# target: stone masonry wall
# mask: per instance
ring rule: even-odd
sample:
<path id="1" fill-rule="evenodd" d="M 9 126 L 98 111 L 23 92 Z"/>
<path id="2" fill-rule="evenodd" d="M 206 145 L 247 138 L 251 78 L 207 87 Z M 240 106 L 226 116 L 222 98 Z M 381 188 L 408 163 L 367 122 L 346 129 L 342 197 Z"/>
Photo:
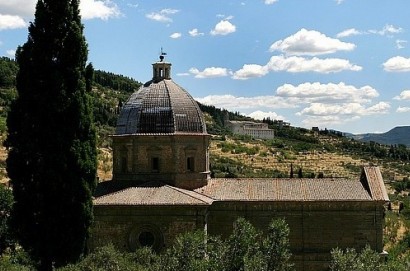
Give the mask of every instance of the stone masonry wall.
<path id="1" fill-rule="evenodd" d="M 108 243 L 112 243 L 122 250 L 132 250 L 137 247 L 138 235 L 140 231 L 150 231 L 161 240 L 160 245 L 156 249 L 160 250 L 171 245 L 173 240 L 181 233 L 198 229 L 203 229 L 206 224 L 208 234 L 228 237 L 232 232 L 234 221 L 239 217 L 244 217 L 256 227 L 265 231 L 273 218 L 284 218 L 290 227 L 290 244 L 296 269 L 306 271 L 327 270 L 330 260 L 330 251 L 334 248 L 354 248 L 359 251 L 368 244 L 374 250 L 381 252 L 383 248 L 382 239 L 384 216 L 384 208 L 382 203 L 369 201 L 363 202 L 238 202 L 216 201 L 210 206 L 95 206 L 95 220 L 90 248 L 94 248 Z"/>
<path id="2" fill-rule="evenodd" d="M 171 245 L 174 239 L 179 235 L 185 232 L 203 228 L 205 227 L 205 207 L 200 207 L 190 206 L 112 206 L 94 206 L 95 221 L 92 230 L 92 238 L 90 239 L 89 246 L 91 250 L 104 245 L 111 243 L 120 250 L 127 251 L 131 251 L 139 247 L 138 240 L 138 235 L 140 231 L 149 231 L 153 233 L 156 239 L 155 249 L 160 250 Z"/>
<path id="3" fill-rule="evenodd" d="M 381 252 L 382 248 L 383 216 L 384 210 L 383 206 L 374 202 L 258 202 L 216 202 L 211 206 L 208 221 L 208 233 L 227 237 L 232 231 L 233 223 L 237 217 L 244 217 L 259 229 L 266 230 L 272 218 L 285 218 L 290 228 L 290 244 L 297 270 L 327 270 L 330 259 L 330 252 L 332 248 L 354 248 L 360 250 L 368 244 L 372 249 Z"/>
<path id="4" fill-rule="evenodd" d="M 114 154 L 113 161 L 113 176 L 114 180 L 124 180 L 128 181 L 133 180 L 136 184 L 149 181 L 161 181 L 182 188 L 193 189 L 205 185 L 210 175 L 209 168 L 209 158 L 208 154 L 209 140 L 209 135 L 170 135 L 168 136 L 142 135 L 136 136 L 122 136 L 113 138 L 113 150 Z M 152 158 L 157 156 L 159 163 L 159 171 L 152 171 Z M 192 171 L 187 169 L 187 157 L 194 157 L 194 162 Z"/>

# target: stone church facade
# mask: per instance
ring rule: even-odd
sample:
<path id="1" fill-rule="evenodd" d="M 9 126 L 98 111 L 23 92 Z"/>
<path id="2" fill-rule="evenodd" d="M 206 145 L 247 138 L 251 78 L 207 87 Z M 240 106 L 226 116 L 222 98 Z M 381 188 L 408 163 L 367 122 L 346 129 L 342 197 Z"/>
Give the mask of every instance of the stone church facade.
<path id="1" fill-rule="evenodd" d="M 231 233 L 234 221 L 239 217 L 244 217 L 259 229 L 266 229 L 272 218 L 285 218 L 290 228 L 290 244 L 297 270 L 327 270 L 330 258 L 330 250 L 335 247 L 360 249 L 367 245 L 379 252 L 383 252 L 384 205 L 389 201 L 379 168 L 366 166 L 356 180 L 334 178 L 314 179 L 236 178 L 230 179 L 210 178 L 209 163 L 209 152 L 210 136 L 207 132 L 202 113 L 193 98 L 170 78 L 171 65 L 162 58 L 153 65 L 153 78 L 131 96 L 121 111 L 113 141 L 113 181 L 99 183 L 94 201 L 95 222 L 90 243 L 91 249 L 111 242 L 121 249 L 131 251 L 142 246 L 152 246 L 156 251 L 170 246 L 177 235 L 194 229 L 205 229 L 211 235 L 227 236 Z"/>

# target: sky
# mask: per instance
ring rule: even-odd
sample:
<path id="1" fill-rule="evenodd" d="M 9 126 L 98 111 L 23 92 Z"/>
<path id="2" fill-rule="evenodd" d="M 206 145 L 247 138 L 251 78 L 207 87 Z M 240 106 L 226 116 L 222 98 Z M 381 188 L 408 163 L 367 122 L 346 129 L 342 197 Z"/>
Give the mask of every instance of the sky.
<path id="1" fill-rule="evenodd" d="M 385 132 L 397 126 L 410 126 L 410 21 L 409 16 L 410 0 L 221 0 L 81 0 L 80 7 L 89 53 L 88 58 L 94 68 L 130 77 L 142 82 L 150 81 L 152 74 L 152 63 L 157 61 L 162 48 L 166 54 L 166 61 L 172 63 L 172 79 L 201 103 L 212 105 L 259 119 L 268 117 L 285 121 L 296 127 L 330 129 L 357 134 Z M 0 0 L 0 55 L 13 58 L 17 47 L 27 41 L 29 23 L 33 22 L 36 0 Z"/>

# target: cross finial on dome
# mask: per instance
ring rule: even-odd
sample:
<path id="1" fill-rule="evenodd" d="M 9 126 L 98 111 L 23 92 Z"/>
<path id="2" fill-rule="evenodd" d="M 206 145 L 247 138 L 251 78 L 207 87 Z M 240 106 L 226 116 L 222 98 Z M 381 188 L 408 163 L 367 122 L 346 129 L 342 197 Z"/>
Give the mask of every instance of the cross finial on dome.
<path id="1" fill-rule="evenodd" d="M 166 53 L 164 52 L 162 46 L 161 48 L 159 59 L 161 60 L 153 64 L 153 80 L 154 82 L 158 82 L 165 79 L 171 79 L 171 65 L 173 64 L 164 61 Z"/>
<path id="2" fill-rule="evenodd" d="M 159 56 L 161 63 L 164 59 L 166 54 L 167 56 L 167 53 L 163 51 L 163 48 L 161 47 L 160 56 Z"/>

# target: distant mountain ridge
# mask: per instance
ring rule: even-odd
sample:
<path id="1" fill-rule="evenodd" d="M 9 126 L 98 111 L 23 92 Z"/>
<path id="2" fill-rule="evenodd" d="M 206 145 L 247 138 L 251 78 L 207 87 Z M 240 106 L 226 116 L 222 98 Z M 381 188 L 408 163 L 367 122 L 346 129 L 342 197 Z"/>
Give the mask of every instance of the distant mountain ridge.
<path id="1" fill-rule="evenodd" d="M 410 126 L 400 126 L 394 128 L 387 132 L 383 133 L 370 133 L 354 135 L 351 135 L 351 137 L 357 140 L 366 142 L 373 141 L 381 144 L 390 145 L 394 145 L 403 144 L 407 146 L 408 147 L 410 147 Z"/>

